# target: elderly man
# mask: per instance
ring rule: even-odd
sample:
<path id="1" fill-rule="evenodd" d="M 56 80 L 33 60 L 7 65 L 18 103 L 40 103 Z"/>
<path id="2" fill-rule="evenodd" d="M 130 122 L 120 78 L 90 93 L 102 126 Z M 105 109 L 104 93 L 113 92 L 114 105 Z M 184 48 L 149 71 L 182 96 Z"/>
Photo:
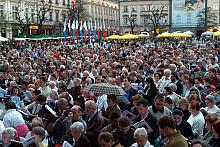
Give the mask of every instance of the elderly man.
<path id="1" fill-rule="evenodd" d="M 143 128 L 137 128 L 134 133 L 134 137 L 136 141 L 136 143 L 132 144 L 132 146 L 130 147 L 153 147 L 148 140 L 148 135 L 146 129 L 142 127 Z"/>
<path id="2" fill-rule="evenodd" d="M 73 146 L 76 147 L 89 147 L 91 146 L 90 142 L 86 136 L 84 135 L 85 131 L 84 125 L 80 122 L 77 122 L 73 123 L 70 127 L 71 132 L 73 139 Z"/>
<path id="3" fill-rule="evenodd" d="M 171 70 L 169 69 L 165 69 L 164 71 L 164 75 L 161 79 L 161 84 L 159 86 L 159 93 L 163 93 L 164 92 L 164 88 L 169 85 L 172 81 L 171 80 Z"/>
<path id="4" fill-rule="evenodd" d="M 85 119 L 87 124 L 87 128 L 86 135 L 90 141 L 91 140 L 94 142 L 91 142 L 92 146 L 98 146 L 98 137 L 99 133 L 104 126 L 105 125 L 105 121 L 103 116 L 98 112 L 97 108 L 97 104 L 92 100 L 89 100 L 85 102 L 85 108 L 88 114 L 87 115 Z"/>

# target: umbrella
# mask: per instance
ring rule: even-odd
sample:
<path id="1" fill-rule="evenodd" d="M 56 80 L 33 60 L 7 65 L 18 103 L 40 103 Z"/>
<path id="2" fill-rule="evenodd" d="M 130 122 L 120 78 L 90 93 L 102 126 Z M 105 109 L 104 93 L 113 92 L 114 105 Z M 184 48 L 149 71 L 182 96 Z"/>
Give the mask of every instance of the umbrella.
<path id="1" fill-rule="evenodd" d="M 4 42 L 7 41 L 8 41 L 8 39 L 1 36 L 0 37 L 0 41 Z"/>
<path id="2" fill-rule="evenodd" d="M 156 38 L 168 38 L 174 36 L 170 33 L 166 32 L 163 33 L 158 35 Z"/>
<path id="3" fill-rule="evenodd" d="M 121 37 L 118 35 L 113 35 L 106 38 L 110 40 L 111 39 L 119 39 Z"/>
<path id="4" fill-rule="evenodd" d="M 174 33 L 172 37 L 181 38 L 189 38 L 193 36 L 183 33 L 176 33 L 175 35 Z"/>
<path id="5" fill-rule="evenodd" d="M 138 37 L 139 38 L 145 38 L 149 37 L 149 35 L 141 34 L 137 35 Z"/>
<path id="6" fill-rule="evenodd" d="M 122 36 L 118 39 L 125 40 L 134 39 L 138 39 L 138 36 L 136 35 L 131 34 L 127 34 Z"/>
<path id="7" fill-rule="evenodd" d="M 190 35 L 194 35 L 194 33 L 190 31 L 187 31 L 183 33 Z"/>
<path id="8" fill-rule="evenodd" d="M 93 92 L 91 93 L 105 94 L 109 94 L 120 95 L 124 95 L 125 93 L 125 91 L 120 87 L 116 86 L 106 83 L 101 83 L 97 84 L 93 84 L 89 85 L 84 88 L 84 91 Z"/>
<path id="9" fill-rule="evenodd" d="M 220 36 L 220 32 L 216 32 L 212 35 L 215 36 Z"/>
<path id="10" fill-rule="evenodd" d="M 214 33 L 211 31 L 207 31 L 201 34 L 204 36 L 212 35 Z"/>

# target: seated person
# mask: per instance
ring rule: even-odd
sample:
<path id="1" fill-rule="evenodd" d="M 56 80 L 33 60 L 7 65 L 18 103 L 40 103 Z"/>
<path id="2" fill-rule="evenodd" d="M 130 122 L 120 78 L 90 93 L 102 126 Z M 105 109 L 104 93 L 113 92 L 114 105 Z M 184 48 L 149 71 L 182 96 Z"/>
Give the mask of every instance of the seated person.
<path id="1" fill-rule="evenodd" d="M 99 134 L 98 138 L 99 146 L 102 147 L 112 147 L 113 145 L 113 137 L 111 133 L 107 132 L 103 132 Z"/>

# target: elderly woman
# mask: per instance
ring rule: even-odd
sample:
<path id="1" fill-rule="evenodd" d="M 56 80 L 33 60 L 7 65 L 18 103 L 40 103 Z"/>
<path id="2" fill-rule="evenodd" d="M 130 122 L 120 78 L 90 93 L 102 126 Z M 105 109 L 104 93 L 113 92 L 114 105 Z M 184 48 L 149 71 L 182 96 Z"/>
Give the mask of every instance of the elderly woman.
<path id="1" fill-rule="evenodd" d="M 132 146 L 130 147 L 153 147 L 153 144 L 152 146 L 148 140 L 148 135 L 146 129 L 142 127 L 143 128 L 137 128 L 134 133 L 134 137 L 136 141 L 136 143 L 132 144 Z"/>
<path id="2" fill-rule="evenodd" d="M 17 136 L 17 132 L 14 128 L 8 127 L 10 128 L 6 128 L 2 133 L 2 141 L 4 146 L 10 147 L 11 145 L 11 140 L 18 140 L 19 141 L 18 137 Z"/>

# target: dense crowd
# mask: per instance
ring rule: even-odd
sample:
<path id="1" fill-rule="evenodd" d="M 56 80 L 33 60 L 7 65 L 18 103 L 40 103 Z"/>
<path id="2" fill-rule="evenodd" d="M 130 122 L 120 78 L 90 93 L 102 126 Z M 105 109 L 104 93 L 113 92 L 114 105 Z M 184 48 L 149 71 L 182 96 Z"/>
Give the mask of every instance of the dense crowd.
<path id="1" fill-rule="evenodd" d="M 177 43 L 168 41 L 142 45 L 136 42 L 125 44 L 108 43 L 103 45 L 74 45 L 66 44 L 62 46 L 60 42 L 50 41 L 41 41 L 29 42 L 15 42 L 13 47 L 3 47 L 0 53 L 0 96 L 1 100 L 0 111 L 0 138 L 2 146 L 13 147 L 20 143 L 24 143 L 34 138 L 34 144 L 41 147 L 47 146 L 54 147 L 64 146 L 85 147 L 109 147 L 113 146 L 134 147 L 186 147 L 190 146 L 195 147 L 220 147 L 220 66 L 220 43 L 212 41 L 202 44 L 183 42 Z M 100 83 L 108 83 L 123 88 L 125 92 L 123 96 L 101 93 L 94 93 L 84 90 L 86 86 Z"/>

